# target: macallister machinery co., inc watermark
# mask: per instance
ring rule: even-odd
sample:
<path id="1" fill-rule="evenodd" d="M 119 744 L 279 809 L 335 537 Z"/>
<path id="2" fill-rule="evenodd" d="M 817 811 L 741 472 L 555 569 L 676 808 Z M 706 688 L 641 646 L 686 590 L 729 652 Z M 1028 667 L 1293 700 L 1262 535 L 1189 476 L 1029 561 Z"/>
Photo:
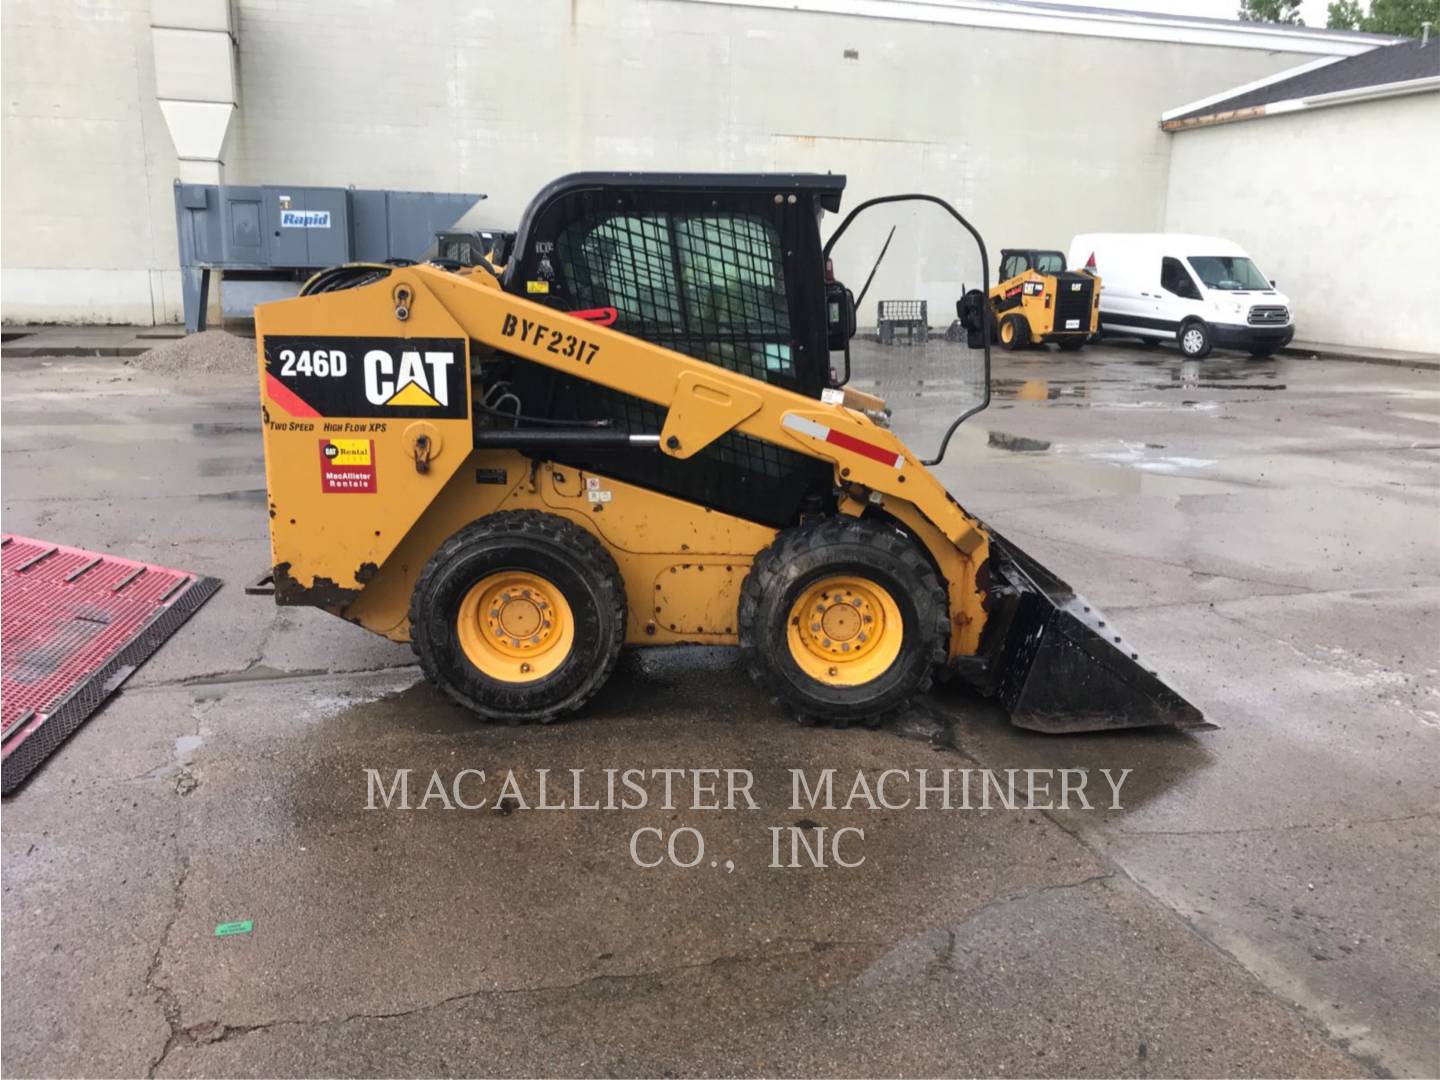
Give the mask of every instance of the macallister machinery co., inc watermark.
<path id="1" fill-rule="evenodd" d="M 744 768 L 643 768 L 491 770 L 464 768 L 452 772 L 365 768 L 366 810 L 620 813 L 682 810 L 699 814 L 761 811 L 752 770 Z M 973 768 L 853 770 L 789 768 L 785 809 L 792 811 L 842 811 L 867 813 L 1078 810 L 1123 810 L 1122 789 L 1131 769 Z M 771 868 L 854 868 L 865 864 L 863 825 L 833 827 L 806 821 L 795 825 L 768 826 Z M 692 824 L 669 828 L 645 824 L 629 834 L 629 857 L 636 866 L 693 868 L 707 861 L 704 834 Z M 734 862 L 726 859 L 723 869 L 733 873 Z"/>

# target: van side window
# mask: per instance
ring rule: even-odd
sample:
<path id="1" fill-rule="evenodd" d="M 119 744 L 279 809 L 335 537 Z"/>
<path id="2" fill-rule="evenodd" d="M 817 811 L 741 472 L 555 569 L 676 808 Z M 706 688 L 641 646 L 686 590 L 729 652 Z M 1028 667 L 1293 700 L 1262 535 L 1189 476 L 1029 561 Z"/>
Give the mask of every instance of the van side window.
<path id="1" fill-rule="evenodd" d="M 1161 287 L 1168 292 L 1188 299 L 1201 299 L 1198 290 L 1179 260 L 1171 257 L 1166 257 L 1162 260 L 1161 279 Z"/>

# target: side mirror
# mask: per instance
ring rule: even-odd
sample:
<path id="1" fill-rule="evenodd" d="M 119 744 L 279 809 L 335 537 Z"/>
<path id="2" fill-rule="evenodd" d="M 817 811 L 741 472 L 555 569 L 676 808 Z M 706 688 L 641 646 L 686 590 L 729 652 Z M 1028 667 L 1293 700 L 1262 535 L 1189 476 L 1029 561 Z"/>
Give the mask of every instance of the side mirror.
<path id="1" fill-rule="evenodd" d="M 825 295 L 827 318 L 827 346 L 832 351 L 840 351 L 846 349 L 857 328 L 856 308 L 853 295 L 848 288 L 836 281 L 826 284 Z"/>
<path id="2" fill-rule="evenodd" d="M 1277 287 L 1277 283 L 1275 279 L 1270 279 L 1270 286 L 1273 288 Z"/>

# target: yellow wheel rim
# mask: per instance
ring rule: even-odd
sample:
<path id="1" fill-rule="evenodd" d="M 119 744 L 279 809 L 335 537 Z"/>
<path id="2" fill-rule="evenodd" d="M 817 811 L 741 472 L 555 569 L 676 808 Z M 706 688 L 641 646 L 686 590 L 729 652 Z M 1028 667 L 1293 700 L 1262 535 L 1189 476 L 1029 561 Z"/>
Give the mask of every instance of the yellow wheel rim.
<path id="1" fill-rule="evenodd" d="M 869 579 L 833 575 L 811 584 L 792 606 L 788 617 L 787 639 L 791 657 L 804 674 L 830 686 L 857 686 L 876 679 L 889 669 L 900 652 L 903 640 L 903 623 L 898 606 L 888 591 Z"/>
<path id="2" fill-rule="evenodd" d="M 571 609 L 560 590 L 545 578 L 524 571 L 505 571 L 487 576 L 470 588 L 461 602 L 457 619 L 458 640 L 467 658 L 484 674 L 501 682 L 518 683 L 534 682 L 556 671 L 569 655 L 574 643 L 574 622 Z"/>
<path id="3" fill-rule="evenodd" d="M 1000 333 L 1002 342 L 1008 344 L 1014 340 L 1015 334 L 1014 324 L 1008 320 L 1002 324 Z"/>

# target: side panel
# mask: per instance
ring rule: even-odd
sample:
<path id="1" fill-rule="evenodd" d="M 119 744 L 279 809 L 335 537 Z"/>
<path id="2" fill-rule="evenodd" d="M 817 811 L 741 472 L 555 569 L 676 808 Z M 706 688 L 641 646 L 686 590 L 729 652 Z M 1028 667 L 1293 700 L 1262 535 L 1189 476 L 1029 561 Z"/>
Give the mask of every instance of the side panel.
<path id="1" fill-rule="evenodd" d="M 310 604 L 342 615 L 471 451 L 468 337 L 438 304 L 421 305 L 404 324 L 396 321 L 391 304 L 377 303 L 374 290 L 353 290 L 262 305 L 256 309 L 257 348 L 276 599 L 281 604 Z M 316 327 L 343 329 L 344 333 L 315 334 Z"/>
<path id="2" fill-rule="evenodd" d="M 698 643 L 719 645 L 736 644 L 738 588 L 757 552 L 774 540 L 774 530 L 590 472 L 550 462 L 533 461 L 510 451 L 473 451 L 418 519 L 345 614 L 355 622 L 400 642 L 409 639 L 408 611 L 413 587 L 426 561 L 445 539 L 470 523 L 496 511 L 531 509 L 557 514 L 593 533 L 613 555 L 625 582 L 629 615 L 626 640 L 635 645 Z"/>

